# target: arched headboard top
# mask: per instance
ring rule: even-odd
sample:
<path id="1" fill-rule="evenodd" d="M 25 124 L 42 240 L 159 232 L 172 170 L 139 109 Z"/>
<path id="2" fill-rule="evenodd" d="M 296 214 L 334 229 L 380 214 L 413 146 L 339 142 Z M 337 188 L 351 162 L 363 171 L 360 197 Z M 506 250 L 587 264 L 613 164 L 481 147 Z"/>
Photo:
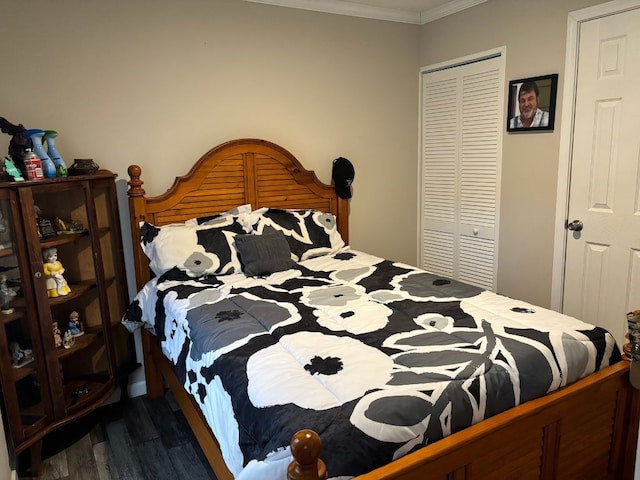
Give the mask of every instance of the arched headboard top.
<path id="1" fill-rule="evenodd" d="M 148 279 L 148 263 L 139 246 L 139 221 L 146 221 L 158 225 L 181 222 L 197 217 L 206 216 L 226 211 L 243 204 L 251 204 L 253 208 L 268 207 L 288 209 L 315 209 L 336 215 L 338 230 L 348 244 L 348 201 L 339 197 L 333 186 L 321 182 L 313 171 L 305 169 L 295 156 L 281 146 L 265 140 L 248 138 L 229 141 L 211 149 L 196 161 L 188 173 L 176 178 L 172 186 L 163 194 L 153 197 L 146 197 L 141 178 L 143 170 L 140 166 L 132 165 L 127 169 L 130 177 L 128 193 L 137 282 L 139 289 Z"/>

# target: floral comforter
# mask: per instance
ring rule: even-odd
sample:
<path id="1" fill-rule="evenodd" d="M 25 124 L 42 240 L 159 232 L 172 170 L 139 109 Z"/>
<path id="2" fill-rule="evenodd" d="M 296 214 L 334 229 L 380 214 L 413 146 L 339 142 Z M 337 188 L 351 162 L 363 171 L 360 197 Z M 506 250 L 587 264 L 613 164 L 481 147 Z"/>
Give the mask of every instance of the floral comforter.
<path id="1" fill-rule="evenodd" d="M 238 480 L 286 479 L 290 438 L 299 429 L 312 428 L 323 438 L 323 457 L 331 478 L 348 478 L 359 475 L 516 405 L 548 393 L 621 359 L 613 337 L 606 331 L 561 314 L 498 295 L 408 266 L 346 248 L 337 254 L 303 261 L 295 268 L 262 278 L 248 278 L 240 274 L 192 279 L 175 269 L 152 281 L 137 295 L 121 322 L 131 331 L 142 326 L 153 331 L 160 341 L 164 352 L 174 363 L 186 390 L 195 397 L 220 444 L 226 464 Z"/>

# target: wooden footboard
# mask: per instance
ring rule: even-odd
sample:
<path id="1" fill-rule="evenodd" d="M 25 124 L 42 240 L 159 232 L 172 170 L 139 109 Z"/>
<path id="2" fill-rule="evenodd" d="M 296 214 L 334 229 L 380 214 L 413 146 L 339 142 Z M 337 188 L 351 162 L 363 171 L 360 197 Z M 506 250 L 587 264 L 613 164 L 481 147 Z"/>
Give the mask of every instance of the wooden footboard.
<path id="1" fill-rule="evenodd" d="M 526 403 L 448 437 L 365 475 L 358 476 L 357 480 L 406 480 L 527 479 L 601 479 L 618 480 L 634 478 L 640 402 L 638 392 L 628 382 L 628 363 L 623 361 L 581 380 L 570 386 L 546 396 Z"/>
<path id="2" fill-rule="evenodd" d="M 560 390 L 507 411 L 434 443 L 367 474 L 359 476 L 357 480 L 428 480 L 547 479 L 583 479 L 632 480 L 634 475 L 640 408 L 640 394 L 628 381 L 628 362 L 622 361 Z M 153 335 L 145 331 L 143 335 L 145 348 L 145 365 L 150 396 L 163 392 L 162 383 L 153 383 L 164 379 L 174 395 L 219 480 L 232 480 L 233 476 L 224 463 L 217 442 L 198 407 L 179 382 L 172 364 L 164 356 Z M 315 446 L 305 447 L 305 439 L 314 440 L 311 436 L 300 436 L 295 440 L 301 444 L 293 452 L 303 452 L 298 460 L 300 464 L 308 464 L 308 451 L 320 452 Z M 315 480 L 321 477 L 311 475 L 308 469 L 290 473 L 290 480 Z"/>

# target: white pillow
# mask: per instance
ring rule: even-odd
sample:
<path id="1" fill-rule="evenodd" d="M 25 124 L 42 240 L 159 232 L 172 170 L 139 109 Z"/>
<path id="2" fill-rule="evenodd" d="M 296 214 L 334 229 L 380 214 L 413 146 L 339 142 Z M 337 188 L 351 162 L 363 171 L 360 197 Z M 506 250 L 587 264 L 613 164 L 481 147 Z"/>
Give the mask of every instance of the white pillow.
<path id="1" fill-rule="evenodd" d="M 150 267 L 156 275 L 161 275 L 174 267 L 182 270 L 192 277 L 198 277 L 204 275 L 221 275 L 241 272 L 241 266 L 234 242 L 234 237 L 239 234 L 246 234 L 243 224 L 234 216 L 219 217 L 214 224 L 174 224 L 158 227 L 147 222 L 141 222 L 141 245 L 144 252 L 150 261 Z"/>

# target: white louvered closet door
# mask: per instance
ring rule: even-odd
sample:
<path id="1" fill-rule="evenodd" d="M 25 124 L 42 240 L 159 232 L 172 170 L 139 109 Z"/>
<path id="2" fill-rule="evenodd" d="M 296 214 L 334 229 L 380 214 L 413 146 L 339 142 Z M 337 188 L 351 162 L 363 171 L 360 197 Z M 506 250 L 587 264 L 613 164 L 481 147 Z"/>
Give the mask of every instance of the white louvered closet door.
<path id="1" fill-rule="evenodd" d="M 426 270 L 495 291 L 497 275 L 497 253 L 500 167 L 503 120 L 504 58 L 499 55 L 488 59 L 422 73 L 422 95 L 420 245 L 421 266 Z"/>

